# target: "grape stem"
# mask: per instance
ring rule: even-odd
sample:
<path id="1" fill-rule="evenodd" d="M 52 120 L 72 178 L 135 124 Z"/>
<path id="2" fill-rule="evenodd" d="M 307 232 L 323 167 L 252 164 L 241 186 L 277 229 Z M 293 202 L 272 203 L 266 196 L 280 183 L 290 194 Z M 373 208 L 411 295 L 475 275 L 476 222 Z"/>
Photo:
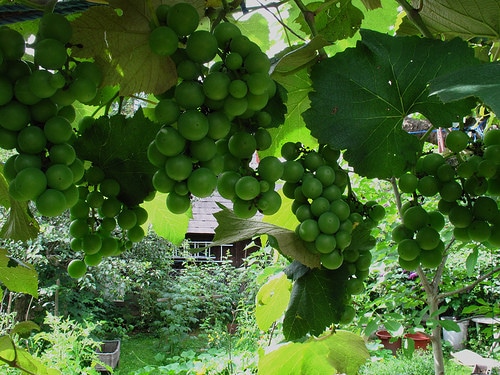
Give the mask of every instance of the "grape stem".
<path id="1" fill-rule="evenodd" d="M 420 6 L 417 8 L 413 8 L 411 4 L 410 4 L 405 0 L 395 0 L 403 9 L 407 15 L 408 19 L 417 27 L 424 37 L 430 38 L 434 38 L 432 33 L 425 24 L 421 16 L 420 17 L 420 12 L 423 8 L 424 0 L 420 0 Z"/>

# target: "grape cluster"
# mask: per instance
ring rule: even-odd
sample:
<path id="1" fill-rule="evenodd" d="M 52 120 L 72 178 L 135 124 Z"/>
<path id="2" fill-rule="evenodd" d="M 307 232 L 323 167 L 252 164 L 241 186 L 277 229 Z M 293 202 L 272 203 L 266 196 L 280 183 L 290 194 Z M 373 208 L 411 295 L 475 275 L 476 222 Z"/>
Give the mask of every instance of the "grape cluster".
<path id="1" fill-rule="evenodd" d="M 148 215 L 146 210 L 139 206 L 129 207 L 122 202 L 119 197 L 121 186 L 116 179 L 106 176 L 104 171 L 99 166 L 92 166 L 86 170 L 85 177 L 86 184 L 78 187 L 79 192 L 78 201 L 70 209 L 71 222 L 69 232 L 72 238 L 71 247 L 75 252 L 83 252 L 84 260 L 78 262 L 79 268 L 82 272 L 86 271 L 87 266 L 97 266 L 104 257 L 117 255 L 131 247 L 133 243 L 141 241 L 145 235 L 142 225 L 147 221 Z"/>
<path id="2" fill-rule="evenodd" d="M 397 245 L 401 265 L 408 269 L 413 269 L 420 265 L 427 267 L 437 267 L 441 261 L 444 249 L 444 245 L 439 233 L 445 224 L 445 215 L 453 228 L 454 237 L 461 242 L 476 242 L 495 247 L 500 246 L 500 213 L 496 196 L 500 195 L 500 130 L 494 129 L 487 132 L 483 140 L 474 143 L 464 131 L 452 130 L 446 137 L 446 146 L 450 152 L 446 156 L 436 153 L 424 154 L 418 159 L 414 173 L 408 172 L 398 178 L 398 186 L 401 192 L 413 195 L 412 199 L 402 207 L 403 223 L 394 228 L 392 236 Z M 428 212 L 424 207 L 425 200 L 435 196 L 439 197 L 437 210 Z"/>
<path id="3" fill-rule="evenodd" d="M 285 182 L 283 186 L 283 195 L 293 200 L 292 211 L 300 223 L 296 226 L 296 233 L 305 242 L 308 249 L 312 252 L 320 255 L 321 263 L 325 268 L 333 270 L 339 268 L 346 262 L 354 266 L 350 268 L 352 276 L 358 271 L 367 271 L 371 261 L 370 246 L 351 246 L 353 231 L 356 227 L 361 225 L 371 229 L 385 216 L 385 208 L 373 201 L 363 204 L 359 202 L 351 191 L 346 192 L 349 182 L 348 174 L 338 164 L 340 152 L 324 145 L 317 150 L 307 150 L 299 143 L 287 142 L 282 146 L 281 153 L 285 160 L 283 164 L 284 168 L 282 178 Z M 368 242 L 372 246 L 375 240 L 371 238 Z"/>
<path id="4" fill-rule="evenodd" d="M 71 25 L 63 15 L 49 13 L 40 18 L 39 28 L 34 45 L 34 63 L 24 59 L 26 46 L 23 36 L 18 32 L 6 27 L 0 29 L 0 55 L 1 59 L 0 72 L 0 147 L 9 150 L 15 149 L 17 153 L 11 156 L 4 165 L 4 175 L 9 183 L 9 194 L 15 199 L 21 201 L 34 201 L 39 212 L 45 216 L 56 216 L 72 206 L 79 199 L 76 184 L 84 175 L 84 164 L 77 156 L 72 144 L 75 136 L 71 123 L 75 118 L 75 110 L 72 104 L 77 100 L 86 103 L 94 98 L 103 77 L 98 67 L 90 62 L 79 62 L 69 57 L 67 48 L 72 32 Z"/>
<path id="5" fill-rule="evenodd" d="M 178 84 L 160 97 L 155 109 L 156 119 L 164 125 L 148 148 L 148 159 L 158 169 L 153 178 L 153 185 L 158 192 L 168 193 L 166 203 L 172 213 L 182 213 L 189 209 L 192 196 L 203 198 L 209 196 L 218 188 L 222 196 L 233 201 L 235 214 L 247 218 L 252 216 L 259 210 L 267 215 L 277 211 L 281 202 L 278 194 L 274 190 L 274 183 L 280 178 L 279 171 L 282 165 L 277 158 L 268 157 L 257 171 L 250 165 L 256 151 L 269 148 L 272 141 L 268 128 L 278 125 L 269 110 L 273 107 L 277 89 L 275 82 L 269 77 L 270 61 L 257 45 L 244 36 L 236 25 L 226 22 L 220 23 L 210 31 L 198 29 L 199 17 L 195 7 L 186 3 L 178 3 L 171 6 L 161 5 L 156 12 L 159 25 L 151 31 L 149 42 L 152 51 L 158 55 L 170 56 L 175 63 L 179 79 Z"/>

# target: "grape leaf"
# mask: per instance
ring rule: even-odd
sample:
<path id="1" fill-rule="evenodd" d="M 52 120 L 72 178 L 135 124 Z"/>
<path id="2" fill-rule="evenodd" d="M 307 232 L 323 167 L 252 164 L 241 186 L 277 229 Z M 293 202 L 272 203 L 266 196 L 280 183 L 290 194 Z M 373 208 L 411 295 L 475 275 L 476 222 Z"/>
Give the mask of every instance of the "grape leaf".
<path id="1" fill-rule="evenodd" d="M 27 320 L 27 321 L 18 322 L 12 329 L 10 332 L 11 335 L 17 334 L 22 335 L 28 334 L 32 332 L 33 330 L 40 331 L 40 326 L 34 322 L 32 321 Z"/>
<path id="2" fill-rule="evenodd" d="M 462 99 L 473 96 L 479 98 L 485 104 L 491 108 L 493 112 L 500 113 L 500 62 L 493 62 L 478 66 L 468 67 L 457 71 L 448 75 L 437 77 L 430 82 L 430 95 L 437 95 L 444 102 L 448 102 Z"/>
<path id="3" fill-rule="evenodd" d="M 8 238 L 17 241 L 26 241 L 34 238 L 38 235 L 39 229 L 39 224 L 31 214 L 27 202 L 19 202 L 11 198 L 8 191 L 8 184 L 3 174 L 3 165 L 0 165 L 0 192 L 0 204 L 9 210 L 2 227 L 0 229 L 0 238 Z"/>
<path id="4" fill-rule="evenodd" d="M 284 273 L 282 273 L 268 280 L 259 290 L 256 296 L 255 316 L 257 324 L 260 330 L 266 331 L 270 328 L 272 324 L 282 316 L 286 309 L 290 298 L 291 282 Z"/>
<path id="5" fill-rule="evenodd" d="M 358 373 L 360 366 L 364 364 L 369 357 L 369 354 L 364 341 L 360 336 L 344 330 L 340 330 L 319 338 L 312 338 L 304 342 L 287 343 L 267 353 L 260 358 L 258 366 L 259 374 L 287 375 L 292 374 L 305 374 L 312 375 L 335 374 L 341 374 L 354 375 Z"/>
<path id="6" fill-rule="evenodd" d="M 336 270 L 316 269 L 312 269 L 294 282 L 289 306 L 285 314 L 283 325 L 283 332 L 287 340 L 297 340 L 309 333 L 313 335 L 317 336 L 324 332 L 327 327 L 339 321 L 345 307 L 342 301 L 344 301 L 346 296 L 346 288 L 347 272 L 346 267 L 342 267 Z"/>
<path id="7" fill-rule="evenodd" d="M 243 219 L 236 216 L 233 212 L 223 205 L 218 204 L 221 210 L 213 215 L 217 219 L 218 225 L 215 231 L 214 239 L 210 246 L 216 246 L 241 241 L 265 234 L 272 236 L 276 239 L 279 246 L 279 251 L 283 254 L 294 259 L 311 268 L 320 267 L 319 256 L 313 254 L 309 252 L 298 238 L 295 232 L 275 225 L 251 219 Z"/>
<path id="8" fill-rule="evenodd" d="M 255 12 L 250 15 L 250 17 L 245 17 L 237 21 L 236 24 L 241 31 L 243 35 L 247 36 L 250 40 L 256 43 L 260 47 L 262 51 L 266 52 L 270 47 L 270 42 L 272 39 L 270 37 L 268 21 L 262 14 Z"/>
<path id="9" fill-rule="evenodd" d="M 150 25 L 152 17 L 149 10 L 156 8 L 160 4 L 160 0 L 109 0 L 110 6 L 92 6 L 78 18 L 72 22 L 73 31 L 72 44 L 72 57 L 93 58 L 103 71 L 104 79 L 103 85 L 120 85 L 120 95 L 128 96 L 141 92 L 160 94 L 176 84 L 177 78 L 175 64 L 171 58 L 154 54 L 149 47 L 148 38 L 151 30 Z"/>
<path id="10" fill-rule="evenodd" d="M 456 37 L 460 37 L 466 40 L 476 37 L 488 38 L 494 40 L 500 39 L 500 2 L 497 0 L 434 0 L 424 2 L 422 7 L 418 13 L 429 30 L 434 34 L 442 36 L 448 39 Z M 418 31 L 407 17 L 405 17 L 401 26 L 405 32 Z M 413 8 L 419 8 L 421 0 L 412 0 Z"/>
<path id="11" fill-rule="evenodd" d="M 148 221 L 152 226 L 156 234 L 167 239 L 175 245 L 180 245 L 185 238 L 188 227 L 191 212 L 189 209 L 188 213 L 182 214 L 173 214 L 166 206 L 166 198 L 167 194 L 162 194 L 157 192 L 155 197 L 153 200 L 144 202 L 141 206 L 146 209 L 148 213 Z"/>
<path id="12" fill-rule="evenodd" d="M 156 168 L 149 161 L 147 157 L 147 147 L 154 138 L 162 124 L 155 123 L 145 118 L 141 108 L 135 112 L 134 117 L 130 118 L 120 115 L 110 117 L 104 116 L 97 119 L 93 125 L 86 129 L 75 142 L 74 146 L 80 159 L 89 161 L 103 169 L 107 177 L 114 178 L 120 183 L 120 192 L 118 197 L 121 201 L 129 206 L 134 206 L 143 202 L 144 198 L 154 191 L 151 180 Z"/>
<path id="13" fill-rule="evenodd" d="M 311 106 L 303 115 L 307 126 L 320 143 L 327 143 L 338 149 L 345 150 L 344 157 L 358 174 L 371 178 L 387 178 L 398 176 L 415 164 L 422 147 L 417 138 L 405 132 L 402 128 L 403 119 L 410 114 L 420 112 L 434 125 L 446 127 L 463 118 L 476 104 L 475 100 L 463 100 L 444 104 L 435 97 L 429 97 L 428 82 L 437 76 L 449 73 L 461 68 L 478 64 L 473 52 L 466 43 L 458 39 L 447 42 L 416 37 L 394 37 L 368 30 L 361 30 L 362 39 L 356 46 L 317 64 L 312 71 L 313 90 L 310 94 Z"/>
<path id="14" fill-rule="evenodd" d="M 36 298 L 38 295 L 38 274 L 32 265 L 26 264 L 15 260 L 9 257 L 6 249 L 0 248 L 0 282 L 4 284 L 9 290 L 16 292 L 29 294 Z"/>
<path id="15" fill-rule="evenodd" d="M 368 10 L 373 10 L 377 8 L 381 8 L 382 7 L 381 0 L 361 0 L 362 2 Z"/>
<path id="16" fill-rule="evenodd" d="M 330 3 L 332 5 L 324 5 L 329 3 L 321 2 L 312 2 L 306 5 L 307 9 L 314 13 L 314 21 L 318 34 L 322 36 L 327 40 L 331 42 L 348 38 L 353 36 L 360 27 L 364 16 L 361 10 L 352 5 L 351 0 L 339 0 Z M 294 21 L 301 25 L 301 30 L 307 34 L 310 34 L 309 27 L 306 22 L 302 11 Z"/>

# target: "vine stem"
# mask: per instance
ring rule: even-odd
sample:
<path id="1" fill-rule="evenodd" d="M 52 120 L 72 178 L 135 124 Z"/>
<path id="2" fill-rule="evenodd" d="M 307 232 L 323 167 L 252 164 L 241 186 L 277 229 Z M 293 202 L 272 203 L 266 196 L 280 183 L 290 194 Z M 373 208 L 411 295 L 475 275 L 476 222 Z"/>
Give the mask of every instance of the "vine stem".
<path id="1" fill-rule="evenodd" d="M 308 26 L 311 31 L 311 34 L 314 38 L 318 33 L 316 27 L 315 21 L 315 17 L 318 11 L 320 11 L 324 8 L 320 7 L 314 12 L 310 11 L 301 0 L 293 0 L 299 9 L 301 11 Z M 323 47 L 318 50 L 320 60 L 328 57 Z"/>
<path id="2" fill-rule="evenodd" d="M 428 38 L 435 38 L 431 32 L 424 23 L 419 13 L 423 7 L 423 1 L 425 0 L 421 0 L 420 8 L 414 8 L 405 0 L 395 0 L 404 10 L 408 17 L 424 36 Z"/>

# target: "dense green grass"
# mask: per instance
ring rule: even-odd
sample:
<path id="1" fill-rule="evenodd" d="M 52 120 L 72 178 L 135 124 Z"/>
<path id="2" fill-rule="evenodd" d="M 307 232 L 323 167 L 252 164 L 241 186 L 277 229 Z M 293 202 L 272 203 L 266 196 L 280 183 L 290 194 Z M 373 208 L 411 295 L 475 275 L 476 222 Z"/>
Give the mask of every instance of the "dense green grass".
<path id="1" fill-rule="evenodd" d="M 159 338 L 149 334 L 137 334 L 121 341 L 120 361 L 114 372 L 115 375 L 127 375 L 131 372 L 141 368 L 147 365 L 155 365 L 159 363 L 155 360 L 155 356 L 162 351 L 163 344 Z"/>

